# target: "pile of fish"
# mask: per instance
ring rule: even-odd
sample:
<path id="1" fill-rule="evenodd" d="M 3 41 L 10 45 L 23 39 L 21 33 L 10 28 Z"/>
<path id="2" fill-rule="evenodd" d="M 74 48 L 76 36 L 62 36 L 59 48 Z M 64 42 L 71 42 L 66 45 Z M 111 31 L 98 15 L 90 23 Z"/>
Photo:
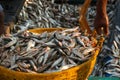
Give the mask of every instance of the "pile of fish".
<path id="1" fill-rule="evenodd" d="M 17 30 L 21 30 L 23 31 L 29 28 L 44 27 L 64 27 L 73 28 L 73 26 L 76 26 L 80 24 L 77 22 L 79 18 L 79 13 L 78 8 L 81 6 L 79 5 L 60 4 L 60 5 L 54 3 L 54 0 L 26 0 L 26 2 L 23 8 L 22 9 L 18 19 L 19 19 L 18 23 L 16 24 L 14 28 L 14 32 L 12 33 L 19 31 Z M 107 12 L 109 17 L 110 25 L 110 33 L 111 33 L 107 39 L 106 37 L 106 40 L 103 46 L 103 48 L 99 56 L 98 57 L 97 62 L 95 66 L 94 70 L 91 76 L 99 76 L 104 77 L 111 76 L 115 76 L 115 74 L 118 78 L 119 76 L 117 72 L 120 69 L 117 68 L 120 68 L 120 64 L 117 63 L 120 61 L 120 57 L 119 59 L 113 56 L 117 50 L 117 54 L 119 50 L 118 49 L 120 49 L 119 45 L 120 41 L 119 34 L 120 30 L 119 28 L 120 26 L 115 26 L 115 13 L 117 9 L 115 8 L 118 6 L 119 2 L 119 0 L 108 0 L 109 3 L 107 7 Z M 91 28 L 93 28 L 93 24 L 96 13 L 96 7 L 94 6 L 90 6 L 88 9 L 87 16 L 86 14 L 87 20 Z M 118 48 L 116 51 L 115 49 L 117 48 L 114 48 L 117 41 Z M 115 62 L 113 61 L 116 60 L 117 62 L 111 64 L 111 61 Z M 115 52 L 112 52 L 113 51 Z M 108 63 L 110 64 L 107 64 Z M 117 73 L 117 76 L 116 74 Z"/>
<path id="2" fill-rule="evenodd" d="M 29 24 L 33 24 L 29 27 L 34 27 L 32 26 L 37 27 L 45 28 L 56 27 L 65 27 L 69 28 L 75 25 L 76 27 L 78 23 L 78 21 L 77 23 L 79 17 L 78 10 L 79 9 L 75 7 L 78 7 L 76 6 L 65 4 L 56 4 L 55 5 L 54 0 L 27 0 L 25 3 L 25 4 L 21 11 L 18 20 L 19 18 L 19 24 L 23 23 L 21 22 L 27 22 L 27 20 Z M 77 10 L 77 15 L 76 13 Z M 64 17 L 65 16 L 67 17 Z"/>
<path id="3" fill-rule="evenodd" d="M 114 30 L 110 32 L 109 39 L 106 40 L 101 51 L 100 55 L 99 55 L 97 63 L 94 70 L 92 74 L 92 76 L 109 77 L 120 77 L 120 28 L 119 26 L 115 26 Z"/>
<path id="4" fill-rule="evenodd" d="M 73 28 L 73 26 L 79 26 L 79 21 L 78 23 L 79 15 L 79 9 L 82 4 L 78 5 L 61 4 L 56 4 L 55 5 L 54 0 L 26 0 L 26 1 L 19 15 L 18 19 L 19 19 L 17 24 L 15 25 L 14 30 L 15 34 L 18 30 L 25 30 L 29 28 L 37 28 L 35 27 L 47 28 L 56 27 L 56 28 L 60 27 L 69 28 Z M 96 13 L 96 7 L 94 6 L 90 6 L 88 9 L 87 15 L 87 19 L 90 26 L 93 27 L 93 24 Z M 114 24 L 111 24 L 113 17 L 115 6 L 113 3 L 116 1 L 113 0 L 108 0 L 109 2 L 108 6 L 107 7 L 108 16 L 110 17 L 110 26 Z"/>
<path id="5" fill-rule="evenodd" d="M 70 68 L 71 67 L 79 65 L 85 62 L 90 59 L 93 54 L 94 56 L 95 50 L 98 48 L 94 46 L 97 44 L 97 40 L 92 37 L 92 36 L 85 33 L 81 33 L 79 29 L 79 27 L 74 27 L 76 28 L 67 29 L 60 31 L 55 31 L 48 33 L 49 32 L 44 32 L 40 34 L 36 34 L 26 31 L 23 32 L 10 37 L 1 37 L 0 40 L 0 65 L 6 67 L 10 69 L 19 71 L 36 73 L 37 72 L 42 73 L 46 73 L 59 71 Z"/>

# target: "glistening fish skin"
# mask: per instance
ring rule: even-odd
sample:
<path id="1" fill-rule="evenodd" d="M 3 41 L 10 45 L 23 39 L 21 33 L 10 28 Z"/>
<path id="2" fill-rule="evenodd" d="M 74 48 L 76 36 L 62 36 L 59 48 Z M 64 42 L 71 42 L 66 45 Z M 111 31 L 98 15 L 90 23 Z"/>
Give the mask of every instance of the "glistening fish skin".
<path id="1" fill-rule="evenodd" d="M 15 36 L 12 36 L 6 39 L 2 39 L 0 42 L 0 47 L 1 51 L 0 56 L 1 57 L 0 61 L 0 65 L 1 65 L 8 68 L 13 70 L 17 70 L 26 72 L 30 72 L 34 73 L 39 72 L 37 73 L 51 72 L 64 70 L 64 66 L 66 70 L 67 69 L 71 67 L 79 65 L 82 63 L 83 63 L 88 60 L 93 52 L 93 51 L 97 48 L 92 46 L 91 42 L 95 43 L 96 45 L 96 42 L 90 40 L 92 39 L 89 38 L 93 37 L 91 35 L 87 36 L 83 34 L 85 33 L 79 33 L 81 32 L 77 26 L 76 28 L 66 29 L 62 31 L 55 31 L 48 33 L 49 32 L 44 32 L 40 34 L 36 34 L 29 32 L 24 32 Z M 11 43 L 14 42 L 10 39 L 14 38 L 16 41 L 13 43 Z M 78 36 L 73 36 L 76 34 L 81 34 Z M 86 45 L 86 41 L 88 42 L 89 45 Z M 79 44 L 79 42 L 80 42 L 85 45 L 83 45 Z M 77 37 L 79 37 L 79 39 L 76 40 Z M 88 38 L 86 39 L 82 39 L 86 37 Z M 3 45 L 8 47 L 2 47 Z M 7 63 L 7 67 L 6 65 Z M 80 41 L 79 40 L 80 38 Z"/>

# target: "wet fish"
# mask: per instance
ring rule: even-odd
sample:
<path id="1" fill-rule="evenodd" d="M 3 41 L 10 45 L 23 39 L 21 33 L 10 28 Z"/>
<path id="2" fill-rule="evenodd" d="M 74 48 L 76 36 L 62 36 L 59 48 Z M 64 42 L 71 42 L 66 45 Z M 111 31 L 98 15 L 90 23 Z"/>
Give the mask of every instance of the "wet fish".
<path id="1" fill-rule="evenodd" d="M 63 4 L 61 5 L 55 4 L 53 0 L 27 0 L 25 3 L 25 4 L 21 11 L 18 19 L 19 19 L 18 23 L 15 25 L 14 30 L 16 32 L 12 32 L 14 33 L 25 30 L 29 28 L 44 27 L 44 28 L 56 27 L 64 27 L 71 28 L 75 26 L 77 26 L 80 24 L 76 21 L 79 19 L 79 14 L 78 7 L 80 6 L 76 5 Z M 119 26 L 115 26 L 115 23 L 114 16 L 116 12 L 116 7 L 119 2 L 119 0 L 108 0 L 107 10 L 109 18 L 110 24 L 110 28 L 112 31 L 114 30 L 112 29 L 117 30 L 112 33 L 115 33 L 117 31 L 117 35 L 111 35 L 109 36 L 113 37 L 106 40 L 104 45 L 108 46 L 107 47 L 103 47 L 103 49 L 98 57 L 98 61 L 97 63 L 98 65 L 95 71 L 94 75 L 101 76 L 102 77 L 106 75 L 101 71 L 105 71 L 100 69 L 99 68 L 99 67 L 103 69 L 108 67 L 104 66 L 105 67 L 100 67 L 105 64 L 102 63 L 106 56 L 112 56 L 112 59 L 117 58 L 119 58 L 119 50 L 115 50 L 115 48 L 111 48 L 111 46 L 114 39 L 117 42 L 118 46 L 120 42 L 119 41 L 120 37 L 119 33 L 120 29 Z M 92 6 L 88 8 L 87 18 L 88 22 L 92 29 L 93 29 L 93 24 L 96 13 L 96 9 L 95 6 Z M 60 40 L 64 39 L 64 38 L 60 36 L 59 35 L 57 39 Z M 56 55 L 53 55 L 54 58 L 50 58 L 50 60 L 58 58 Z M 40 41 L 36 42 L 35 39 L 34 40 L 37 44 L 42 42 L 43 43 L 45 41 Z M 5 55 L 3 55 L 4 57 L 0 58 L 2 62 L 4 58 L 5 59 Z M 66 61 L 66 57 L 63 62 L 64 63 L 68 62 Z M 80 35 L 75 33 L 74 36 L 78 36 Z M 54 53 L 58 54 L 56 50 Z M 120 64 L 120 60 L 119 59 L 118 64 Z M 64 46 L 64 48 L 66 47 L 64 44 L 62 47 Z M 71 48 L 66 48 L 69 49 L 68 51 L 70 51 L 70 49 Z M 110 74 L 114 75 L 116 74 L 112 73 Z M 20 34 L 16 34 L 14 35 L 18 35 Z M 30 70 L 27 72 L 31 72 Z M 70 55 L 74 56 L 73 54 Z M 40 51 L 39 51 L 40 53 L 42 52 Z M 44 56 L 44 55 L 45 54 L 41 55 Z M 116 67 L 115 65 L 114 69 Z M 119 77 L 120 76 L 116 75 L 117 76 Z M 67 43 L 66 45 L 68 46 Z M 112 53 L 110 52 L 113 51 Z M 64 49 L 63 51 L 65 51 Z M 39 59 L 38 57 L 37 59 Z M 53 71 L 55 71 L 54 69 Z M 102 72 L 102 76 L 101 74 Z M 39 17 L 36 17 L 37 16 Z"/>
<path id="2" fill-rule="evenodd" d="M 14 44 L 10 44 L 9 47 L 13 46 L 14 48 L 12 49 L 7 47 L 4 49 L 0 51 L 5 52 L 5 50 L 8 50 L 8 54 L 6 51 L 6 57 L 2 58 L 2 64 L 0 63 L 2 65 L 6 66 L 6 61 L 8 61 L 8 65 L 10 65 L 11 66 L 6 67 L 10 69 L 17 70 L 27 72 L 51 72 L 64 70 L 61 68 L 67 66 L 67 68 L 73 67 L 69 65 L 73 65 L 75 66 L 80 65 L 80 64 L 85 62 L 85 61 L 89 60 L 89 56 L 91 56 L 89 53 L 93 51 L 94 51 L 94 49 L 90 42 L 87 43 L 91 45 L 91 47 L 87 46 L 85 41 L 88 39 L 82 41 L 82 37 L 79 37 L 83 34 L 81 33 L 80 32 L 78 27 L 74 29 L 71 29 L 73 28 L 66 30 L 68 29 L 66 29 L 61 32 L 61 31 L 45 32 L 41 34 L 34 34 L 30 32 L 25 31 L 25 32 L 18 34 L 17 33 L 18 37 L 13 36 L 13 38 L 17 39 Z M 78 37 L 81 38 L 80 42 L 85 46 L 81 46 L 81 44 L 78 44 L 77 40 L 76 39 L 77 35 L 76 38 L 73 34 L 73 33 L 82 34 Z M 9 43 L 12 41 L 8 39 L 4 39 L 0 42 L 6 41 Z M 19 47 L 19 52 L 15 51 L 17 50 L 15 49 Z M 86 36 L 87 38 L 92 37 L 90 36 Z M 2 57 L 4 54 L 0 56 Z M 2 46 L 2 45 L 0 46 L 1 48 Z M 90 39 L 89 41 L 91 41 Z M 11 38 L 12 40 L 12 37 Z M 84 56 L 85 55 L 87 56 Z"/>

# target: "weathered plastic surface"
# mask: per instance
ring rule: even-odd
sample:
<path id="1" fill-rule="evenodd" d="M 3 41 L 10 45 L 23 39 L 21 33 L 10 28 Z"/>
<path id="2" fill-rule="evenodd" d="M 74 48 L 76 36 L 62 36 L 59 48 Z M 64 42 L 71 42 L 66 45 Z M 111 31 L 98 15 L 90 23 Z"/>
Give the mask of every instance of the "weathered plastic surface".
<path id="1" fill-rule="evenodd" d="M 31 73 L 19 72 L 10 70 L 6 68 L 0 66 L 0 80 L 86 80 L 84 79 L 88 78 L 92 71 L 94 67 L 96 60 L 98 54 L 100 50 L 100 48 L 96 50 L 95 53 L 91 58 L 91 59 L 84 63 L 75 67 L 62 71 L 58 72 L 48 73 L 41 73 L 35 74 Z M 41 33 L 45 31 L 52 32 L 50 31 L 59 30 L 63 30 L 63 28 L 37 28 L 39 29 L 28 30 L 31 32 L 37 33 Z M 99 45 L 97 45 L 101 47 L 103 42 L 103 40 L 102 38 L 99 42 L 98 40 Z"/>

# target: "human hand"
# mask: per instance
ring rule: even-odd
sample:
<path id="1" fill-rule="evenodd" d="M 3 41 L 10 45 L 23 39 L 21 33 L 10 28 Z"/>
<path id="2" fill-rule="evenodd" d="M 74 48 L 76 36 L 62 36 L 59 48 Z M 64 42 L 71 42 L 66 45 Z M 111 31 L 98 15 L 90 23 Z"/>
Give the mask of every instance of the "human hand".
<path id="1" fill-rule="evenodd" d="M 109 22 L 107 13 L 105 14 L 100 15 L 99 12 L 96 16 L 94 23 L 95 29 L 97 32 L 97 34 L 105 34 L 107 36 L 109 33 Z M 102 29 L 103 27 L 103 31 Z"/>

